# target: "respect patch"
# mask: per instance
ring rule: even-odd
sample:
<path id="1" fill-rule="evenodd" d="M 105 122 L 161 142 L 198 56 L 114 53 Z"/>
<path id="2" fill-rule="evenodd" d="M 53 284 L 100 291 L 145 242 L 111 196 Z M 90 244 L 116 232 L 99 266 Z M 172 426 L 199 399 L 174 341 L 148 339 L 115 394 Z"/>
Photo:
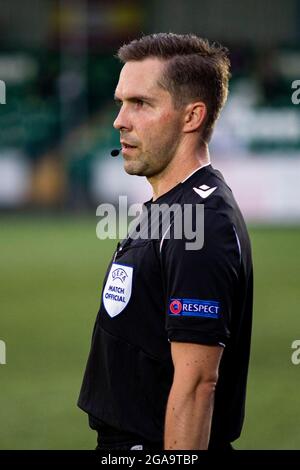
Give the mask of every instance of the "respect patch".
<path id="1" fill-rule="evenodd" d="M 216 301 L 208 300 L 193 299 L 183 298 L 170 298 L 168 313 L 171 316 L 189 316 L 211 318 L 218 319 L 220 316 L 220 302 Z"/>

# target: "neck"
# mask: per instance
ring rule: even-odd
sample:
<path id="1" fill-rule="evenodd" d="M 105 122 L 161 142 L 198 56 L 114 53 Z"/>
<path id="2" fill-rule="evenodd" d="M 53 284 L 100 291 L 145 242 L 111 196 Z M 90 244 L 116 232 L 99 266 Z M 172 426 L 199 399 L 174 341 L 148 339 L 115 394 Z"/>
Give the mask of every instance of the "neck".
<path id="1" fill-rule="evenodd" d="M 205 143 L 201 148 L 187 156 L 187 153 L 174 156 L 174 157 L 162 172 L 152 177 L 148 178 L 148 180 L 152 187 L 153 193 L 153 201 L 154 201 L 185 179 L 196 170 L 210 163 L 210 158 L 208 146 Z"/>

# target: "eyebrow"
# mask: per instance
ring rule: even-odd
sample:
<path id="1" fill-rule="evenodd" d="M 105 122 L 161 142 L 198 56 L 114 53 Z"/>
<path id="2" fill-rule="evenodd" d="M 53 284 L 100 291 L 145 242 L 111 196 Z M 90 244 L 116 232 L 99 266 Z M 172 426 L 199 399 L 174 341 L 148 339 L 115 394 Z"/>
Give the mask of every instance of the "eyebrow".
<path id="1" fill-rule="evenodd" d="M 153 102 L 157 101 L 155 99 L 145 95 L 134 95 L 132 96 L 128 96 L 130 97 L 126 98 L 126 101 L 132 102 L 136 102 L 138 100 L 149 102 Z M 122 101 L 115 93 L 114 98 L 114 99 L 116 102 L 120 102 Z"/>

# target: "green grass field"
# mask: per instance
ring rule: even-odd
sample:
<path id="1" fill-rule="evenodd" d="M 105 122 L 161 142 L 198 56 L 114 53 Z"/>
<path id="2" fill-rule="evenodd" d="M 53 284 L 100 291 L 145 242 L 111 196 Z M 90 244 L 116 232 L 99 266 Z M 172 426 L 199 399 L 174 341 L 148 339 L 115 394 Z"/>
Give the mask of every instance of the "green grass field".
<path id="1" fill-rule="evenodd" d="M 96 219 L 71 218 L 3 217 L 0 221 L 0 303 L 0 339 L 5 341 L 7 349 L 7 365 L 0 365 L 0 449 L 94 449 L 96 441 L 94 433 L 89 430 L 85 414 L 75 407 L 89 348 L 92 329 L 99 302 L 102 279 L 115 242 L 96 240 Z M 300 449 L 300 407 L 299 390 L 300 367 L 291 363 L 291 344 L 294 339 L 300 339 L 300 228 L 281 229 L 253 228 L 249 231 L 252 239 L 255 269 L 255 302 L 252 352 L 249 379 L 246 420 L 242 436 L 234 446 L 243 449 Z"/>

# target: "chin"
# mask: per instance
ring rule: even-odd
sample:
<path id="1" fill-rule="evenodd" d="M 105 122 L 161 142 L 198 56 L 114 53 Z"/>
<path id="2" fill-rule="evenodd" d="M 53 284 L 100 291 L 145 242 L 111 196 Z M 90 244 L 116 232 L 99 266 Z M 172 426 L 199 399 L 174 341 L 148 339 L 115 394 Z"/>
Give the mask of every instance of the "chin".
<path id="1" fill-rule="evenodd" d="M 133 162 L 126 162 L 125 160 L 124 165 L 124 169 L 126 173 L 130 175 L 141 176 L 146 176 L 145 173 L 145 169 L 142 168 L 137 165 L 133 164 Z"/>

